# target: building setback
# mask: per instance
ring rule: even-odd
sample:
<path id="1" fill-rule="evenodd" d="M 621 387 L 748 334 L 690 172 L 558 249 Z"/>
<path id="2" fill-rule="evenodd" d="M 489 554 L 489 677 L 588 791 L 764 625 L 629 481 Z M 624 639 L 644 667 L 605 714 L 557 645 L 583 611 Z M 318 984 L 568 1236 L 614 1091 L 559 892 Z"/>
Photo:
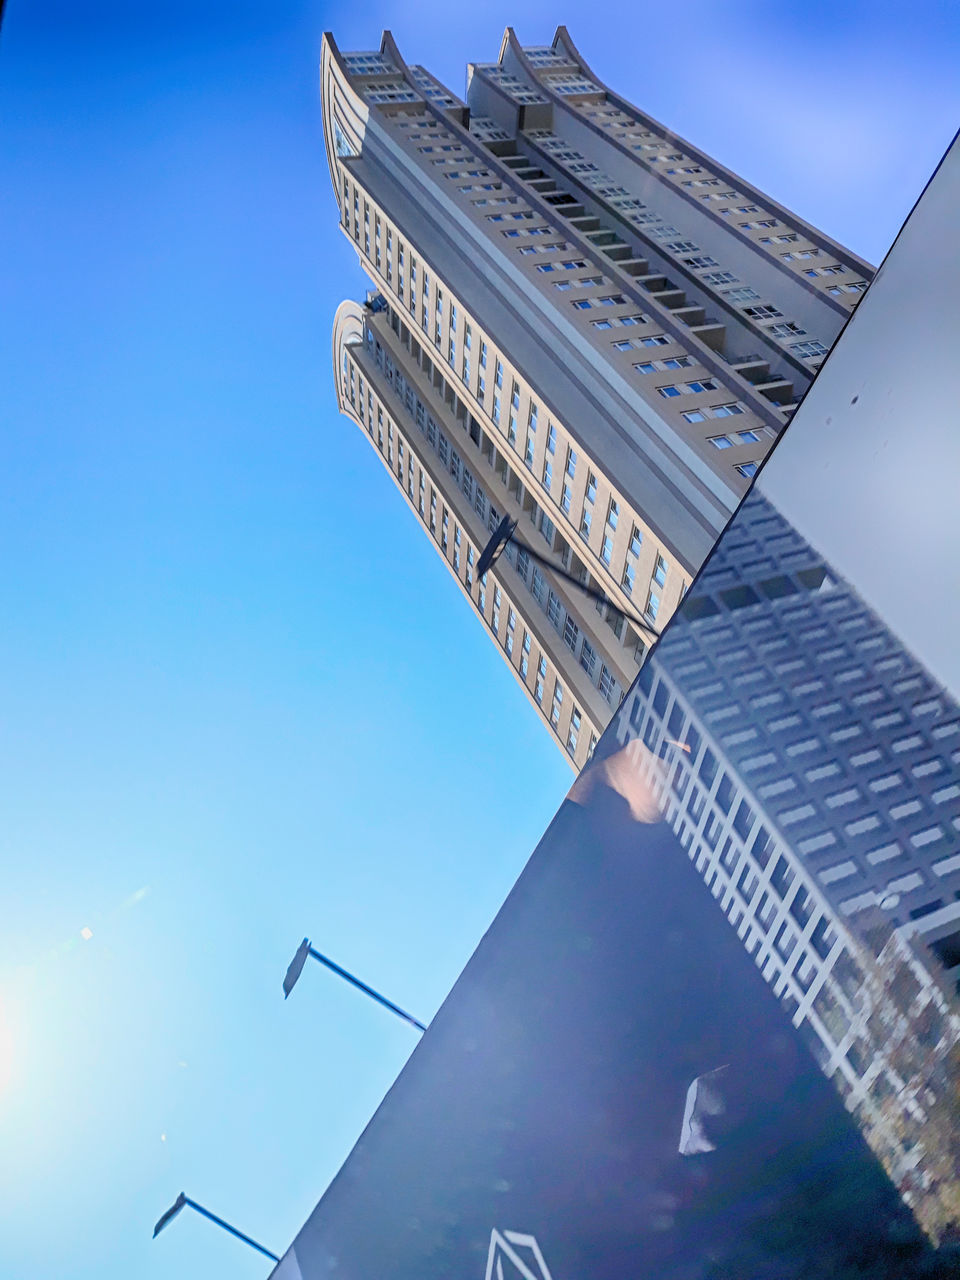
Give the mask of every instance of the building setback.
<path id="1" fill-rule="evenodd" d="M 464 102 L 419 66 L 407 66 L 388 32 L 376 52 L 341 54 L 331 34 L 323 38 L 321 77 L 325 145 L 343 233 L 352 241 L 373 287 L 366 304 L 343 303 L 336 318 L 333 351 L 338 404 L 365 432 L 562 748 L 579 769 L 643 661 L 653 635 L 670 617 L 873 274 L 869 266 L 607 88 L 589 71 L 562 26 L 550 47 L 522 48 L 508 28 L 497 64 L 471 64 Z M 642 622 L 601 607 L 515 549 L 480 584 L 472 570 L 489 532 L 503 513 L 517 518 L 523 539 Z"/>

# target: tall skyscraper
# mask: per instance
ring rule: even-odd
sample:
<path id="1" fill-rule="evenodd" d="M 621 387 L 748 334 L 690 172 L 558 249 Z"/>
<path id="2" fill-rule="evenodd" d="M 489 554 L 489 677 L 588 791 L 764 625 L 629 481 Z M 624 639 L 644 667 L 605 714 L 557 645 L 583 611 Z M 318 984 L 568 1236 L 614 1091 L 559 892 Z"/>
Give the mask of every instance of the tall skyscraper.
<path id="1" fill-rule="evenodd" d="M 755 490 L 747 499 L 610 728 L 622 744 L 640 737 L 648 752 L 648 768 L 662 790 L 666 817 L 746 948 L 837 1087 L 921 1220 L 935 1232 L 950 1215 L 937 1198 L 956 1158 L 957 1130 L 943 1123 L 954 1107 L 960 1020 L 952 1000 L 960 975 L 960 706 L 762 494 Z M 952 1204 L 957 1182 L 952 1174 L 945 1185 Z M 908 1094 L 924 1101 L 914 1109 L 903 1104 Z"/>
<path id="2" fill-rule="evenodd" d="M 324 36 L 321 71 L 325 145 L 343 230 L 374 286 L 364 305 L 345 301 L 336 318 L 332 348 L 339 405 L 365 432 L 573 766 L 579 769 L 638 670 L 654 633 L 672 614 L 872 275 L 869 266 L 604 86 L 587 67 L 562 26 L 550 47 L 523 48 L 508 28 L 496 64 L 471 64 L 464 102 L 419 66 L 407 66 L 388 32 L 378 51 L 341 54 L 330 34 Z M 480 551 L 501 515 L 510 514 L 533 547 L 638 620 L 591 601 L 514 545 L 481 583 L 473 570 Z"/>
<path id="3" fill-rule="evenodd" d="M 639 1275 L 945 1280 L 960 1275 L 960 662 L 949 638 L 956 632 L 957 438 L 931 384 L 916 385 L 917 361 L 949 358 L 960 257 L 946 253 L 937 277 L 924 276 L 930 250 L 955 241 L 960 145 L 954 144 L 928 185 L 842 341 L 637 676 L 497 916 L 392 1088 L 275 1271 L 276 1280 L 383 1273 L 401 1277 Z M 462 390 L 419 338 L 396 342 L 408 323 L 381 289 L 364 309 L 344 304 L 335 338 L 343 399 L 406 486 L 411 439 L 427 474 L 404 488 L 499 639 L 514 580 L 535 581 L 520 555 L 479 587 L 466 576 L 488 527 L 456 523 L 457 495 L 487 482 L 470 446 L 511 468 L 511 448 L 470 408 Z M 537 445 L 544 425 L 573 430 L 537 398 Z M 916 464 L 916 420 L 924 422 L 924 466 Z M 908 544 L 890 533 L 893 515 L 912 533 Z M 563 72 L 578 93 L 588 73 Z M 521 85 L 526 107 L 546 95 Z M 627 498 L 617 487 L 617 537 Z M 408 409 L 415 431 L 398 431 Z"/>

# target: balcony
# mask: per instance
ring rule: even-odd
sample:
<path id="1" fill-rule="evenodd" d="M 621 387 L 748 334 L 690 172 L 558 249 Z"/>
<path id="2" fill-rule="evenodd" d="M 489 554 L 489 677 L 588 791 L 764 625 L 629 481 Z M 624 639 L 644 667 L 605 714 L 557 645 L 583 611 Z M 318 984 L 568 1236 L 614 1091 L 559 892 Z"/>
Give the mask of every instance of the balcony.
<path id="1" fill-rule="evenodd" d="M 634 277 L 642 277 L 649 275 L 649 264 L 646 259 L 629 257 L 618 261 L 619 268 L 626 273 Z"/>
<path id="2" fill-rule="evenodd" d="M 724 359 L 731 367 L 735 368 L 739 371 L 747 367 L 758 366 L 762 365 L 768 368 L 768 362 L 763 356 L 758 353 L 752 353 L 747 355 L 725 355 Z"/>
<path id="3" fill-rule="evenodd" d="M 697 305 L 691 305 L 678 308 L 673 308 L 675 316 L 687 327 L 692 327 L 703 323 L 706 317 L 704 307 Z"/>
<path id="4" fill-rule="evenodd" d="M 615 233 L 608 229 L 602 228 L 597 231 L 589 233 L 588 236 L 592 243 L 598 247 L 602 247 L 621 244 L 623 243 Z"/>
<path id="5" fill-rule="evenodd" d="M 775 376 L 766 381 L 753 383 L 754 388 L 772 402 L 780 405 L 794 402 L 795 394 L 792 381 L 779 376 Z"/>
<path id="6" fill-rule="evenodd" d="M 682 289 L 671 287 L 660 290 L 648 290 L 651 297 L 671 311 L 681 309 L 686 301 L 686 294 Z"/>
<path id="7" fill-rule="evenodd" d="M 704 323 L 690 326 L 691 332 L 707 346 L 717 353 L 721 352 L 726 334 L 726 327 L 723 323 L 711 318 Z"/>

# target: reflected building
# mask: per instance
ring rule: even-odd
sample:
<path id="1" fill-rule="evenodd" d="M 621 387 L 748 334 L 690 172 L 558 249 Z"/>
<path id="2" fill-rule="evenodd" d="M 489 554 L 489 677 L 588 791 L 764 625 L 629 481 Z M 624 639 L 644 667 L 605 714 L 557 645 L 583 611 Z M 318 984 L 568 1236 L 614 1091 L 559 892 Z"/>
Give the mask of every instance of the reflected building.
<path id="1" fill-rule="evenodd" d="M 560 27 L 550 47 L 523 48 L 508 28 L 496 63 L 469 66 L 466 99 L 459 98 L 421 67 L 407 65 L 388 32 L 377 51 L 341 54 L 332 36 L 324 36 L 321 68 L 324 138 L 341 224 L 373 286 L 365 304 L 343 303 L 334 328 L 333 358 L 339 406 L 362 429 L 573 766 L 580 768 L 640 667 L 655 631 L 669 619 L 872 276 L 868 265 L 601 83 Z M 480 583 L 472 566 L 501 515 L 512 515 L 530 544 L 638 620 L 604 609 L 514 548 Z"/>
<path id="2" fill-rule="evenodd" d="M 750 955 L 837 1086 L 923 1225 L 935 1235 L 960 1221 L 957 1183 L 960 1019 L 952 999 L 960 974 L 960 707 L 830 566 L 755 488 L 747 499 L 641 674 L 610 730 L 621 744 L 640 738 L 649 751 L 647 767 L 661 789 L 667 819 Z"/>

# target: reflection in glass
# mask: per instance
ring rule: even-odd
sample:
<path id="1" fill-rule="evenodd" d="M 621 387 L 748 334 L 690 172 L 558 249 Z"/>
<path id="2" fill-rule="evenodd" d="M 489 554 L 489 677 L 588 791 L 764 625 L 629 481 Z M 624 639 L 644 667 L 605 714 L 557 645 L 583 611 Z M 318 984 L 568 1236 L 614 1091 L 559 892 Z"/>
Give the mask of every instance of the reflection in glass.
<path id="1" fill-rule="evenodd" d="M 960 951 L 960 708 L 848 585 L 757 490 L 750 494 L 608 730 L 620 744 L 643 742 L 645 771 L 684 850 L 896 1184 L 932 1239 L 950 1238 L 960 1225 L 960 1017 L 955 1003 Z"/>

